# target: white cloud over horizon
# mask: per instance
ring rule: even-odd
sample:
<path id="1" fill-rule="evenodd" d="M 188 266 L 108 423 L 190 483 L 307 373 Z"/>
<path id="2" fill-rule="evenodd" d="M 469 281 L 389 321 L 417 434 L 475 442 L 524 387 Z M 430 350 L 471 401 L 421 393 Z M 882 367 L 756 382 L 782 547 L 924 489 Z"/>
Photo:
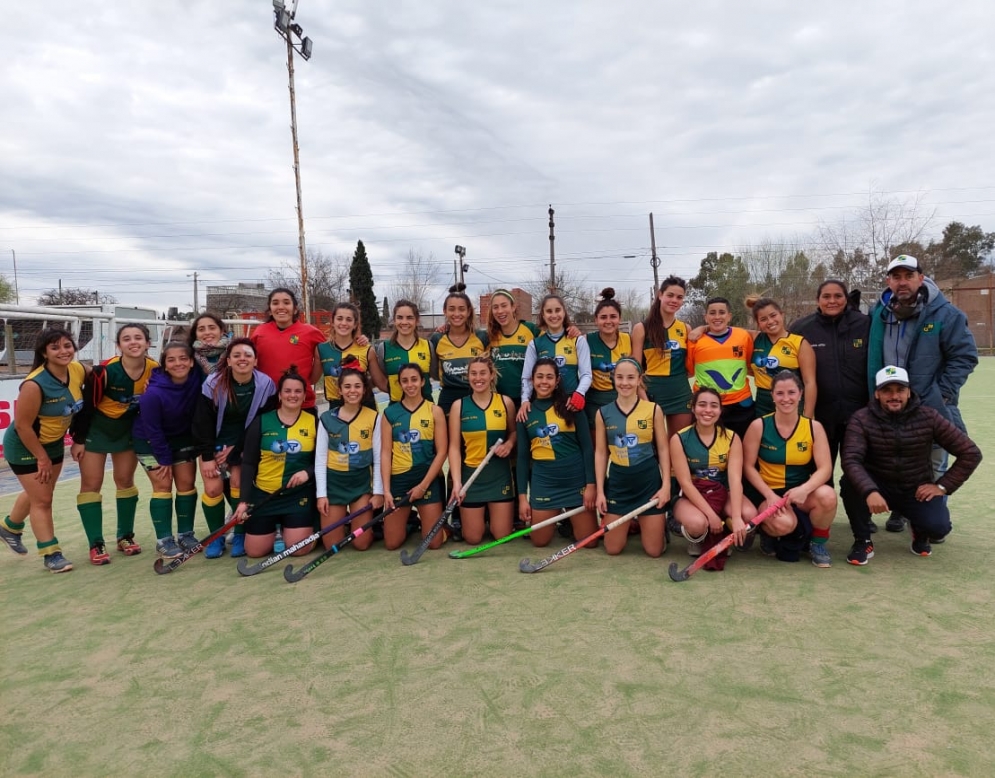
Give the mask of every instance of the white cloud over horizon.
<path id="1" fill-rule="evenodd" d="M 768 237 L 801 236 L 865 201 L 868 187 L 903 193 L 923 192 L 936 213 L 933 235 L 953 219 L 995 230 L 995 179 L 990 151 L 995 120 L 995 14 L 983 0 L 941 5 L 935 2 L 838 3 L 814 9 L 772 0 L 736 6 L 714 0 L 695 4 L 618 2 L 466 5 L 301 1 L 296 19 L 314 41 L 314 58 L 296 63 L 302 182 L 308 246 L 330 254 L 351 253 L 358 238 L 365 242 L 382 296 L 409 248 L 433 253 L 448 270 L 455 242 L 467 246 L 471 291 L 523 279 L 548 259 L 547 203 L 556 208 L 558 265 L 587 277 L 592 285 L 649 286 L 647 212 L 654 211 L 663 271 L 694 275 L 702 256 Z M 269 270 L 296 259 L 297 236 L 284 45 L 273 29 L 270 0 L 88 6 L 54 0 L 30 11 L 23 5 L 9 12 L 0 40 L 7 61 L 0 77 L 5 116 L 0 139 L 0 273 L 11 278 L 10 249 L 16 250 L 22 299 L 62 284 L 101 289 L 131 304 L 190 305 L 194 270 L 203 284 L 266 281 Z"/>

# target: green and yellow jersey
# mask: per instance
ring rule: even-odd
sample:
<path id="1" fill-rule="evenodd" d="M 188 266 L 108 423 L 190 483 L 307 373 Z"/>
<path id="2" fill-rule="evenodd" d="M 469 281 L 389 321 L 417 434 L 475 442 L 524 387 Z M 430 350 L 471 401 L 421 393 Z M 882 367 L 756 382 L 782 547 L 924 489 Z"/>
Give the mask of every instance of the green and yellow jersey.
<path id="1" fill-rule="evenodd" d="M 312 413 L 302 411 L 293 425 L 283 425 L 275 410 L 260 416 L 260 459 L 254 484 L 259 490 L 271 494 L 285 487 L 292 476 L 302 470 L 312 470 L 317 434 L 317 421 Z"/>
<path id="2" fill-rule="evenodd" d="M 433 357 L 430 343 L 425 338 L 418 338 L 409 349 L 388 340 L 377 345 L 377 355 L 385 374 L 388 378 L 390 402 L 398 402 L 404 396 L 399 381 L 398 372 L 401 366 L 408 363 L 417 364 L 422 370 L 424 381 L 422 394 L 425 399 L 432 400 L 431 374 Z"/>
<path id="3" fill-rule="evenodd" d="M 615 402 L 602 407 L 599 412 L 604 423 L 611 465 L 619 467 L 635 467 L 653 459 L 655 455 L 654 428 L 654 414 L 657 406 L 650 401 L 639 400 L 629 413 L 623 412 Z"/>
<path id="4" fill-rule="evenodd" d="M 410 411 L 400 402 L 390 404 L 384 412 L 384 421 L 391 426 L 391 476 L 402 475 L 413 471 L 424 473 L 430 466 L 435 456 L 435 424 L 433 411 L 435 407 L 432 402 L 423 400 L 415 410 Z"/>
<path id="5" fill-rule="evenodd" d="M 800 485 L 806 482 L 815 470 L 814 455 L 814 433 L 812 420 L 801 415 L 791 434 L 786 438 L 782 437 L 776 427 L 774 413 L 762 417 L 763 428 L 758 457 L 758 470 L 763 480 L 772 490 L 783 491 Z"/>
<path id="6" fill-rule="evenodd" d="M 460 414 L 461 446 L 464 464 L 470 468 L 476 468 L 483 460 L 489 450 L 499 440 L 507 437 L 508 419 L 503 396 L 495 392 L 487 406 L 482 408 L 476 404 L 471 396 L 462 399 Z"/>
<path id="7" fill-rule="evenodd" d="M 510 336 L 501 332 L 498 338 L 491 338 L 488 343 L 490 354 L 498 374 L 497 392 L 513 398 L 519 397 L 526 350 L 539 332 L 532 322 L 519 322 L 518 327 Z"/>
<path id="8" fill-rule="evenodd" d="M 359 362 L 359 368 L 364 373 L 368 373 L 369 353 L 369 346 L 359 346 L 354 342 L 344 349 L 340 349 L 334 342 L 326 342 L 318 345 L 317 349 L 323 375 L 323 386 L 326 400 L 334 407 L 343 404 L 339 390 L 338 379 L 341 373 L 342 361 L 352 358 Z"/>
<path id="9" fill-rule="evenodd" d="M 715 436 L 711 444 L 707 445 L 700 438 L 695 427 L 691 425 L 679 431 L 678 436 L 693 478 L 715 481 L 728 488 L 727 468 L 734 435 L 731 430 L 717 428 Z"/>

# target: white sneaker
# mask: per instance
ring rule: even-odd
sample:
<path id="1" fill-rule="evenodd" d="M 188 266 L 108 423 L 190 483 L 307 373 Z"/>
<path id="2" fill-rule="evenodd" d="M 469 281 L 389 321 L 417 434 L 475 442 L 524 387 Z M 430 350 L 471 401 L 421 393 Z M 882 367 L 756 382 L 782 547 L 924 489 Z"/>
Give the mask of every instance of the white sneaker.
<path id="1" fill-rule="evenodd" d="M 698 557 L 702 554 L 703 550 L 703 543 L 699 541 L 700 542 L 689 542 L 687 550 L 689 557 Z"/>

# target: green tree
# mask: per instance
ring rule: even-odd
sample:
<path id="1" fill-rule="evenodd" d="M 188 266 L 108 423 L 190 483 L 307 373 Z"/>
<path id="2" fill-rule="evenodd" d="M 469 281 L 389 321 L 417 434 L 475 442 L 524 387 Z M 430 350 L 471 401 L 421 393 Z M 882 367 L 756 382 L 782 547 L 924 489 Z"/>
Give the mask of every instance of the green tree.
<path id="1" fill-rule="evenodd" d="M 748 313 L 743 303 L 744 299 L 753 289 L 749 272 L 742 258 L 726 252 L 720 255 L 716 252 L 709 252 L 701 262 L 699 273 L 688 282 L 689 287 L 698 293 L 706 300 L 712 297 L 723 297 L 729 300 L 732 314 L 732 323 L 739 326 L 746 326 L 750 323 Z"/>
<path id="2" fill-rule="evenodd" d="M 364 332 L 370 340 L 378 338 L 380 330 L 380 322 L 379 307 L 373 289 L 373 278 L 370 265 L 363 242 L 359 240 L 349 270 L 350 294 L 352 299 L 359 308 Z"/>
<path id="3" fill-rule="evenodd" d="M 995 232 L 986 233 L 979 225 L 968 227 L 962 223 L 955 221 L 950 223 L 944 228 L 942 241 L 938 244 L 931 243 L 927 250 L 926 264 L 921 263 L 925 272 L 934 278 L 958 280 L 983 273 L 987 259 L 995 247 Z"/>
<path id="4" fill-rule="evenodd" d="M 14 303 L 16 298 L 14 287 L 8 279 L 0 274 L 0 302 L 5 303 Z"/>

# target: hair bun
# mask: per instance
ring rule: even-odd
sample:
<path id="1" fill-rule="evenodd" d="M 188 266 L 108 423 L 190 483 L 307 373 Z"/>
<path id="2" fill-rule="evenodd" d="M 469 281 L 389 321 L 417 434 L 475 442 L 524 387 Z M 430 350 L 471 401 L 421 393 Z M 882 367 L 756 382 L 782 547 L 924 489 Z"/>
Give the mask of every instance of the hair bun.
<path id="1" fill-rule="evenodd" d="M 744 299 L 744 303 L 747 308 L 751 310 L 753 309 L 755 305 L 762 297 L 758 294 L 754 293 L 749 295 Z"/>
<path id="2" fill-rule="evenodd" d="M 449 289 L 450 294 L 463 293 L 467 287 L 465 283 L 459 283 L 452 285 Z"/>
<path id="3" fill-rule="evenodd" d="M 616 292 L 612 287 L 607 287 L 600 292 L 600 296 L 602 300 L 610 300 L 614 299 Z"/>

